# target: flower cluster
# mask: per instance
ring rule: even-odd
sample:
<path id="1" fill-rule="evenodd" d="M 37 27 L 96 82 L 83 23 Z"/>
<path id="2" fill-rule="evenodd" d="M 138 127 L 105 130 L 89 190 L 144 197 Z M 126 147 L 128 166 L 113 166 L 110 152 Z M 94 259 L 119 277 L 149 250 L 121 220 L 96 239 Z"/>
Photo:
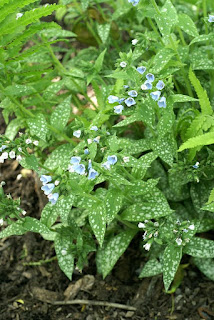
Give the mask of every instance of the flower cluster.
<path id="1" fill-rule="evenodd" d="M 69 172 L 74 172 L 80 175 L 87 175 L 86 168 L 86 166 L 85 165 L 80 163 L 82 159 L 78 156 L 73 156 L 72 158 L 71 156 L 70 164 L 68 168 Z M 97 171 L 92 168 L 92 163 L 90 159 L 88 162 L 88 168 L 87 166 L 88 172 L 88 179 L 90 180 L 94 180 L 99 174 Z M 88 149 L 87 149 L 85 149 L 84 154 L 86 150 L 87 150 L 88 153 Z"/>
<path id="2" fill-rule="evenodd" d="M 42 175 L 40 179 L 43 185 L 41 188 L 47 196 L 49 201 L 53 205 L 57 202 L 59 195 L 58 193 L 52 193 L 52 192 L 54 189 L 59 183 L 58 179 L 57 181 L 56 179 L 55 183 L 48 183 L 52 181 L 52 177 L 47 175 Z"/>
<path id="3" fill-rule="evenodd" d="M 113 156 L 108 156 L 107 159 L 107 161 L 102 164 L 102 168 L 103 167 L 108 170 L 110 170 L 112 164 L 113 165 L 117 163 L 117 156 L 115 155 L 111 155 Z"/>
<path id="4" fill-rule="evenodd" d="M 189 222 L 191 221 L 186 221 L 180 222 L 178 219 L 176 222 L 176 227 L 173 231 L 173 232 L 175 236 L 175 242 L 176 242 L 178 246 L 185 245 L 190 241 L 189 236 L 189 234 L 190 232 L 195 230 L 195 225 L 191 223 Z"/>
<path id="5" fill-rule="evenodd" d="M 128 2 L 132 4 L 134 6 L 138 5 L 139 1 L 140 0 L 128 0 Z"/>
<path id="6" fill-rule="evenodd" d="M 145 219 L 144 223 L 140 222 L 138 225 L 139 228 L 145 229 L 145 231 L 143 235 L 143 240 L 146 241 L 146 244 L 143 245 L 144 249 L 148 251 L 149 251 L 154 240 L 155 241 L 161 244 L 161 240 L 157 241 L 157 238 L 159 233 L 158 228 L 159 228 L 159 224 L 158 222 L 154 222 L 146 220 Z"/>
<path id="7" fill-rule="evenodd" d="M 1 156 L 0 157 L 0 163 L 4 163 L 5 160 L 9 158 L 11 159 L 15 159 L 15 157 L 17 161 L 20 161 L 22 159 L 21 155 L 16 155 L 15 151 L 14 150 L 8 151 L 10 150 L 7 150 L 3 152 L 3 150 L 7 149 L 8 147 L 6 145 L 2 145 L 0 148 L 0 152 L 2 152 Z"/>

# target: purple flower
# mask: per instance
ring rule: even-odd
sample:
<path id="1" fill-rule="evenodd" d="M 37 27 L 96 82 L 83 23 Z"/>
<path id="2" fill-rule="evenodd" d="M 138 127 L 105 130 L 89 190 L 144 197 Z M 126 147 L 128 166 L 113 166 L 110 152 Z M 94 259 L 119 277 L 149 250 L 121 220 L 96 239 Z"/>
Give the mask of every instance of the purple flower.
<path id="1" fill-rule="evenodd" d="M 122 105 L 118 105 L 114 107 L 114 112 L 117 114 L 121 114 L 124 108 L 124 106 Z"/>
<path id="2" fill-rule="evenodd" d="M 137 97 L 138 95 L 137 91 L 133 90 L 132 90 L 128 92 L 128 95 L 132 97 Z"/>
<path id="3" fill-rule="evenodd" d="M 142 66 L 139 67 L 138 66 L 136 70 L 141 74 L 142 74 L 146 71 L 146 67 Z"/>
<path id="4" fill-rule="evenodd" d="M 166 108 L 166 98 L 165 97 L 161 97 L 159 101 L 158 102 L 158 106 L 161 108 Z"/>
<path id="5" fill-rule="evenodd" d="M 45 195 L 49 195 L 53 190 L 55 186 L 53 183 L 49 183 L 51 184 L 46 184 L 41 187 L 41 190 L 43 190 L 45 194 Z"/>
<path id="6" fill-rule="evenodd" d="M 159 91 L 154 91 L 156 92 L 151 92 L 150 95 L 151 96 L 153 100 L 158 101 L 159 97 L 160 99 L 161 92 Z"/>
<path id="7" fill-rule="evenodd" d="M 41 175 L 40 180 L 43 184 L 44 185 L 48 183 L 49 182 L 51 182 L 52 178 L 51 176 L 45 175 Z"/>
<path id="8" fill-rule="evenodd" d="M 165 86 L 164 82 L 161 80 L 160 79 L 156 85 L 156 87 L 158 90 L 162 90 Z"/>
<path id="9" fill-rule="evenodd" d="M 129 107 L 136 104 L 135 100 L 131 97 L 129 98 L 128 98 L 125 100 L 125 104 Z"/>
<path id="10" fill-rule="evenodd" d="M 59 195 L 58 193 L 52 193 L 54 194 L 50 194 L 49 193 L 48 198 L 52 205 L 53 205 L 57 202 Z"/>
<path id="11" fill-rule="evenodd" d="M 91 180 L 93 180 L 100 174 L 92 168 L 89 169 L 88 179 Z"/>

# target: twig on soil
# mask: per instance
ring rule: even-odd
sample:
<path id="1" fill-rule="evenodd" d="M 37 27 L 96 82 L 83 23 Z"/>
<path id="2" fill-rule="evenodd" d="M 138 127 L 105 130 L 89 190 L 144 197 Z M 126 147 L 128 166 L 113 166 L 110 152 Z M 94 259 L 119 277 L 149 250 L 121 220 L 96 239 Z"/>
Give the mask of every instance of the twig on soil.
<path id="1" fill-rule="evenodd" d="M 103 306 L 108 307 L 121 309 L 133 311 L 136 311 L 136 308 L 131 306 L 121 304 L 117 303 L 113 303 L 104 301 L 84 300 L 76 299 L 77 300 L 65 301 L 45 301 L 53 305 L 66 305 L 79 304 L 88 305 Z"/>
<path id="2" fill-rule="evenodd" d="M 43 260 L 42 260 L 35 262 L 27 262 L 22 264 L 25 266 L 41 266 L 42 264 L 49 263 L 55 260 L 57 260 L 57 257 L 55 256 L 49 259 Z"/>

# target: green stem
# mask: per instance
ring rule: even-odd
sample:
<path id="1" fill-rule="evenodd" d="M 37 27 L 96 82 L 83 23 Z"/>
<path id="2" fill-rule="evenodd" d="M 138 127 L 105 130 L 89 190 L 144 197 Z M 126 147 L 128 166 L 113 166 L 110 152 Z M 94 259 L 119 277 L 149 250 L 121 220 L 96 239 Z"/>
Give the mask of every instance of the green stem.
<path id="1" fill-rule="evenodd" d="M 187 44 L 184 38 L 181 28 L 178 26 L 177 29 L 178 32 L 182 43 L 185 47 Z"/>
<path id="2" fill-rule="evenodd" d="M 203 0 L 202 4 L 203 8 L 203 14 L 205 20 L 207 17 L 207 5 L 206 0 Z M 206 23 L 205 24 L 205 30 L 206 36 L 208 33 L 208 27 Z"/>
<path id="3" fill-rule="evenodd" d="M 118 215 L 116 215 L 115 218 L 122 223 L 131 229 L 133 229 L 137 231 L 138 229 L 139 231 L 139 228 L 131 223 L 127 221 L 125 221 Z"/>
<path id="4" fill-rule="evenodd" d="M 43 264 L 53 262 L 51 261 L 57 260 L 57 257 L 55 256 L 49 259 L 44 260 L 40 260 L 36 262 L 23 263 L 24 266 L 39 266 Z"/>
<path id="5" fill-rule="evenodd" d="M 153 30 L 158 36 L 160 39 L 162 45 L 164 46 L 164 43 L 162 39 L 161 35 L 153 22 L 151 18 L 147 18 L 148 21 L 150 25 Z"/>
<path id="6" fill-rule="evenodd" d="M 78 145 L 70 138 L 65 134 L 64 133 L 60 131 L 56 128 L 54 126 L 47 124 L 47 127 L 53 132 L 54 132 L 62 137 L 68 142 L 72 144 L 74 146 Z"/>
<path id="7" fill-rule="evenodd" d="M 155 10 L 158 15 L 161 15 L 161 13 L 158 6 L 157 5 L 155 0 L 151 0 L 151 2 Z"/>

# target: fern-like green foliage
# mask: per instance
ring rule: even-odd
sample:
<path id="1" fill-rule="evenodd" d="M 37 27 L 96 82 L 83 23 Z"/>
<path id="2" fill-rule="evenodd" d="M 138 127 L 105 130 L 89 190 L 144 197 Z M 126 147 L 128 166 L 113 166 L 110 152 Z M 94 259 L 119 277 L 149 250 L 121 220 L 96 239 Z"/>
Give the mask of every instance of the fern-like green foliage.
<path id="1" fill-rule="evenodd" d="M 200 81 L 199 81 L 194 73 L 190 67 L 189 72 L 189 78 L 196 92 L 199 99 L 199 103 L 201 107 L 202 114 L 212 115 L 213 111 L 208 97 L 207 94 L 206 89 L 205 91 L 201 85 Z"/>
<path id="2" fill-rule="evenodd" d="M 186 149 L 190 149 L 203 146 L 205 145 L 209 145 L 214 143 L 214 132 L 209 132 L 189 139 L 184 143 L 181 145 L 178 151 L 182 151 Z"/>

